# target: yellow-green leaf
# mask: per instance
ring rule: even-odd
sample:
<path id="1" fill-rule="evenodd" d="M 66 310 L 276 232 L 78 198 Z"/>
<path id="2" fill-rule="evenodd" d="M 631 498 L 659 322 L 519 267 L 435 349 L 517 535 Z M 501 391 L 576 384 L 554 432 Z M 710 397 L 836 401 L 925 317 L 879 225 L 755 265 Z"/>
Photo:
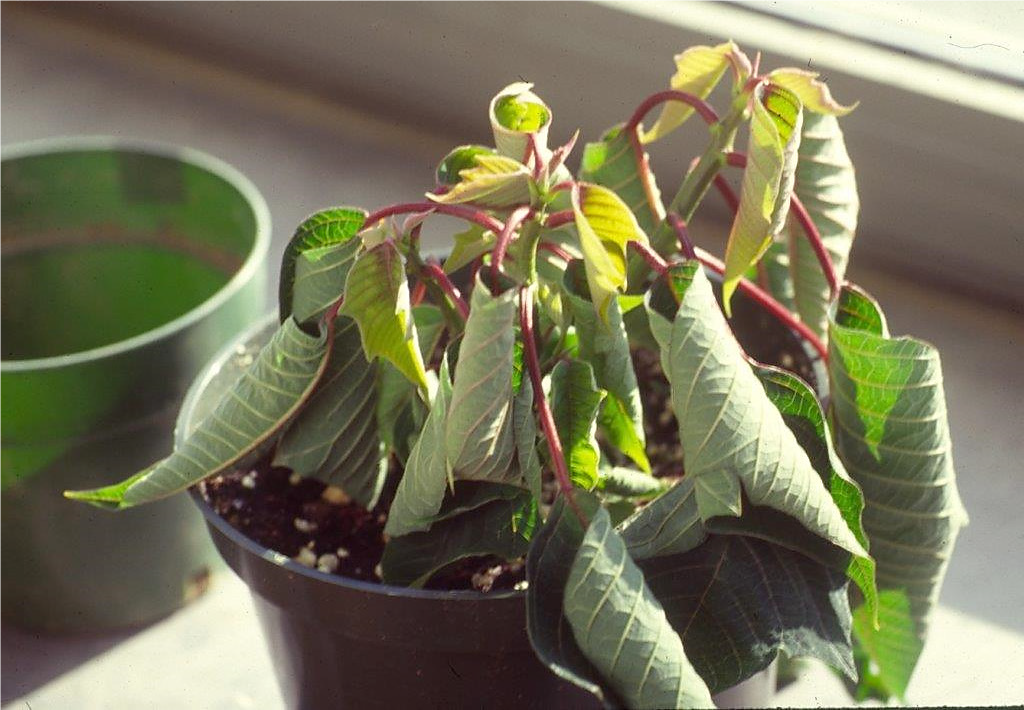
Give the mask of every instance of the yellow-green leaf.
<path id="1" fill-rule="evenodd" d="M 746 56 L 732 41 L 715 46 L 693 46 L 675 57 L 676 71 L 670 81 L 671 88 L 693 94 L 701 98 L 707 97 L 719 82 L 731 63 L 738 68 L 740 82 L 752 73 L 750 63 Z M 674 101 L 666 104 L 651 130 L 643 133 L 640 140 L 644 143 L 651 143 L 663 137 L 682 125 L 693 113 L 694 109 L 688 105 Z"/>
<path id="2" fill-rule="evenodd" d="M 496 148 L 502 155 L 521 161 L 525 159 L 529 133 L 535 133 L 537 145 L 545 155 L 549 152 L 546 146 L 548 129 L 552 118 L 550 109 L 532 90 L 534 84 L 523 82 L 516 82 L 504 88 L 492 99 L 489 109 L 489 115 Z"/>
<path id="3" fill-rule="evenodd" d="M 743 175 L 740 202 L 730 233 L 725 256 L 726 268 L 723 283 L 723 303 L 728 314 L 730 298 L 739 281 L 751 266 L 757 262 L 783 228 L 788 211 L 795 177 L 802 122 L 801 104 L 797 96 L 785 88 L 762 84 L 755 90 L 750 130 L 747 165 Z"/>
<path id="4" fill-rule="evenodd" d="M 827 84 L 818 79 L 819 73 L 796 68 L 783 68 L 772 71 L 769 77 L 771 82 L 783 87 L 794 93 L 798 97 L 805 108 L 816 113 L 837 116 L 844 116 L 856 109 L 857 103 L 847 106 L 840 105 L 832 96 Z"/>
<path id="5" fill-rule="evenodd" d="M 514 159 L 499 155 L 479 154 L 474 157 L 474 167 L 464 169 L 460 171 L 461 181 L 454 185 L 448 192 L 438 195 L 428 193 L 427 197 L 435 202 L 447 204 L 469 203 L 498 208 L 530 203 L 533 193 L 532 180 L 529 168 Z"/>
<path id="6" fill-rule="evenodd" d="M 408 286 L 400 254 L 392 241 L 386 241 L 359 255 L 349 273 L 341 313 L 350 317 L 358 324 L 367 360 L 382 356 L 390 361 L 411 381 L 424 390 L 428 390 L 424 364 L 418 345 L 414 322 L 410 308 Z"/>

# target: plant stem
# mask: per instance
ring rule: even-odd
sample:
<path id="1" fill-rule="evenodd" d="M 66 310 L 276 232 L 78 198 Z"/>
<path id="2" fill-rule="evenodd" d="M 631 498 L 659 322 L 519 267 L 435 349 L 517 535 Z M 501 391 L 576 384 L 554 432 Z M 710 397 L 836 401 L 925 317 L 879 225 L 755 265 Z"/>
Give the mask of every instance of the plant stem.
<path id="1" fill-rule="evenodd" d="M 459 205 L 453 205 L 431 202 L 421 202 L 417 203 L 403 203 L 381 208 L 367 217 L 365 224 L 372 225 L 384 218 L 398 214 L 434 212 L 456 217 L 478 224 L 488 230 L 498 233 L 502 230 L 503 225 L 500 221 L 483 211 Z"/>
<path id="2" fill-rule="evenodd" d="M 731 211 L 735 215 L 739 207 L 739 199 L 736 193 L 725 177 L 720 174 L 716 174 L 714 178 L 714 186 L 723 198 Z"/>
<path id="3" fill-rule="evenodd" d="M 660 275 L 664 275 L 668 269 L 668 264 L 661 256 L 647 245 L 636 241 L 629 241 L 628 246 L 632 248 L 639 254 L 652 270 L 656 271 Z"/>
<path id="4" fill-rule="evenodd" d="M 634 159 L 647 204 L 652 216 L 654 223 L 659 223 L 665 218 L 664 209 L 656 192 L 653 174 L 650 168 L 649 158 L 642 146 L 639 134 L 639 126 L 634 126 L 629 132 L 628 136 L 634 155 Z"/>
<path id="5" fill-rule="evenodd" d="M 677 235 L 681 251 L 687 259 L 695 259 L 697 258 L 694 246 L 689 237 L 687 226 L 679 216 L 673 213 L 669 213 L 667 217 L 669 223 Z"/>
<path id="6" fill-rule="evenodd" d="M 497 296 L 498 288 L 498 278 L 501 272 L 501 266 L 513 235 L 522 223 L 533 214 L 532 208 L 525 205 L 519 207 L 512 211 L 500 232 L 497 233 L 496 243 L 491 255 L 491 269 L 492 289 Z"/>
<path id="7" fill-rule="evenodd" d="M 719 122 L 719 116 L 712 106 L 699 97 L 683 91 L 675 90 L 666 90 L 654 94 L 646 98 L 637 108 L 623 127 L 623 131 L 632 131 L 636 129 L 650 110 L 659 105 L 669 101 L 676 101 L 685 103 L 694 108 L 708 125 Z"/>
<path id="8" fill-rule="evenodd" d="M 468 319 L 469 313 L 469 308 L 462 296 L 460 291 L 451 281 L 438 264 L 430 262 L 426 262 L 422 268 L 423 272 L 431 278 L 442 290 L 445 294 L 454 304 L 464 322 Z"/>
<path id="9" fill-rule="evenodd" d="M 554 255 L 567 262 L 572 261 L 574 257 L 559 245 L 548 242 L 542 242 L 538 244 L 538 249 L 541 250 L 546 251 Z"/>
<path id="10" fill-rule="evenodd" d="M 828 363 L 828 350 L 815 333 L 768 293 L 747 279 L 743 277 L 738 283 L 738 289 L 788 327 L 801 335 L 818 353 L 824 362 Z M 696 248 L 696 254 L 701 263 L 720 275 L 724 274 L 725 268 L 723 263 L 715 257 L 702 249 Z"/>
<path id="11" fill-rule="evenodd" d="M 524 347 L 524 354 L 533 389 L 534 401 L 548 448 L 559 489 L 585 530 L 589 523 L 574 498 L 573 485 L 568 471 L 562 446 L 548 403 L 544 394 L 540 368 L 533 326 L 533 284 L 520 287 L 520 324 Z"/>
<path id="12" fill-rule="evenodd" d="M 548 215 L 543 226 L 550 229 L 555 229 L 575 221 L 575 214 L 573 210 L 570 209 L 552 213 Z"/>
<path id="13" fill-rule="evenodd" d="M 802 231 L 811 247 L 829 285 L 831 298 L 835 299 L 839 294 L 840 288 L 839 278 L 830 254 L 824 244 L 819 231 L 798 196 L 794 192 L 790 198 L 790 209 L 800 226 Z M 747 164 L 747 156 L 740 152 L 729 152 L 726 157 L 730 166 L 745 168 Z"/>

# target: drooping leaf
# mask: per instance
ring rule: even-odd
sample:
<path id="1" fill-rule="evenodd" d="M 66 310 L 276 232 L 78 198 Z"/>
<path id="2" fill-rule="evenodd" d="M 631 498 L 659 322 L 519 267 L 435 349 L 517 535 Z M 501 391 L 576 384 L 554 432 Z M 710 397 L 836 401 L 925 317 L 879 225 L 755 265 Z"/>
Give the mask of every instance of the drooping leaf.
<path id="1" fill-rule="evenodd" d="M 454 204 L 469 203 L 486 207 L 501 208 L 530 203 L 534 191 L 530 170 L 517 160 L 499 155 L 482 153 L 475 156 L 473 167 L 463 169 L 460 173 L 461 180 L 442 194 L 428 193 L 427 197 L 436 202 L 444 204 Z"/>
<path id="2" fill-rule="evenodd" d="M 573 193 L 573 208 L 592 302 L 603 320 L 607 323 L 607 314 L 610 303 L 617 293 L 624 290 L 626 283 L 626 257 L 627 245 L 631 240 L 647 244 L 647 236 L 640 228 L 634 215 L 618 195 L 604 187 L 592 184 L 582 184 L 578 195 Z"/>
<path id="3" fill-rule="evenodd" d="M 481 481 L 457 481 L 441 508 L 430 519 L 431 523 L 447 520 L 496 501 L 517 501 L 523 496 L 523 488 L 519 486 Z"/>
<path id="4" fill-rule="evenodd" d="M 742 180 L 740 204 L 729 235 L 725 257 L 726 270 L 723 281 L 723 302 L 729 314 L 729 302 L 739 280 L 751 265 L 755 264 L 783 228 L 788 211 L 794 180 L 801 134 L 802 112 L 799 99 L 787 89 L 772 85 L 760 85 L 754 92 L 747 161 Z"/>
<path id="5" fill-rule="evenodd" d="M 502 498 L 471 509 L 453 517 L 444 517 L 445 507 L 441 510 L 442 519 L 432 525 L 428 531 L 411 533 L 393 538 L 387 543 L 381 563 L 383 579 L 386 583 L 420 588 L 434 574 L 445 566 L 467 557 L 494 555 L 510 560 L 523 556 L 527 552 L 532 534 L 537 522 L 537 508 L 532 496 L 526 489 L 519 489 L 520 494 L 512 500 Z"/>
<path id="6" fill-rule="evenodd" d="M 862 527 L 863 496 L 858 486 L 850 477 L 833 449 L 832 438 L 821 407 L 813 391 L 803 380 L 782 369 L 766 366 L 755 366 L 754 371 L 760 380 L 770 401 L 781 413 L 784 421 L 808 456 L 811 463 L 828 489 L 846 524 L 865 550 L 869 549 L 868 539 Z M 823 539 L 811 534 L 794 519 L 770 508 L 746 506 L 742 517 L 725 517 L 708 520 L 708 528 L 713 532 L 732 532 L 761 538 L 800 552 L 847 574 L 860 588 L 870 613 L 874 615 L 877 605 L 874 559 L 854 556 L 845 550 L 833 546 Z"/>
<path id="7" fill-rule="evenodd" d="M 302 222 L 296 230 L 283 255 L 279 283 L 279 312 L 282 323 L 294 312 L 299 323 L 313 319 L 341 295 L 351 260 L 360 242 L 352 239 L 363 226 L 367 213 L 361 209 L 349 207 L 336 207 L 316 213 Z M 302 286 L 296 286 L 299 280 L 303 281 Z"/>
<path id="8" fill-rule="evenodd" d="M 818 79 L 819 73 L 797 68 L 782 68 L 772 71 L 769 75 L 770 81 L 789 90 L 797 96 L 805 108 L 820 115 L 844 116 L 853 111 L 857 104 L 844 106 L 835 101 L 826 83 Z"/>
<path id="9" fill-rule="evenodd" d="M 924 640 L 918 632 L 906 591 L 894 588 L 880 590 L 878 602 L 878 630 L 867 607 L 863 605 L 855 610 L 853 620 L 854 637 L 857 643 L 855 656 L 858 666 L 859 681 L 854 689 L 855 698 L 859 701 L 872 697 L 886 702 L 893 696 L 900 698 L 904 696 L 909 679 L 908 658 L 919 658 L 924 646 Z"/>
<path id="10" fill-rule="evenodd" d="M 102 507 L 126 508 L 163 498 L 185 489 L 205 478 L 239 466 L 265 452 L 281 429 L 301 408 L 323 375 L 330 354 L 331 327 L 318 336 L 308 335 L 291 316 L 279 328 L 248 369 L 211 412 L 171 455 L 125 482 L 98 489 L 65 493 L 66 497 L 98 504 Z"/>
<path id="11" fill-rule="evenodd" d="M 608 130 L 599 142 L 588 143 L 584 148 L 580 176 L 580 180 L 604 186 L 619 195 L 627 204 L 645 233 L 651 234 L 664 218 L 665 211 L 653 171 L 639 171 L 634 150 L 627 135 L 620 125 Z M 645 151 L 642 158 L 646 162 L 649 157 Z"/>
<path id="12" fill-rule="evenodd" d="M 604 466 L 599 470 L 600 478 L 597 487 L 604 493 L 631 499 L 644 499 L 654 497 L 664 492 L 671 485 L 668 480 L 656 477 L 644 472 L 621 466 Z"/>
<path id="13" fill-rule="evenodd" d="M 662 606 L 648 587 L 641 571 L 630 558 L 622 540 L 612 527 L 607 511 L 597 509 L 573 561 L 565 591 L 563 610 L 579 649 L 628 707 L 643 708 L 677 708 L 714 707 L 707 687 L 687 658 L 680 637 L 669 624 Z"/>
<path id="14" fill-rule="evenodd" d="M 520 387 L 513 400 L 513 428 L 516 447 L 517 464 L 525 483 L 535 498 L 540 501 L 542 492 L 542 474 L 540 461 L 537 451 L 537 427 L 533 409 L 534 391 L 530 379 L 523 376 Z"/>
<path id="15" fill-rule="evenodd" d="M 639 565 L 654 596 L 660 601 L 673 628 L 679 632 L 688 658 L 713 693 L 723 691 L 767 667 L 781 651 L 791 657 L 808 656 L 818 658 L 848 676 L 856 677 L 850 642 L 851 616 L 844 576 L 799 553 L 765 541 L 738 535 L 711 535 L 706 542 L 687 553 L 640 560 Z"/>
<path id="16" fill-rule="evenodd" d="M 497 150 L 502 155 L 518 161 L 525 161 L 528 143 L 527 134 L 534 133 L 542 153 L 547 153 L 547 134 L 552 118 L 550 108 L 532 91 L 533 83 L 517 82 L 504 88 L 492 99 L 489 109 L 490 122 Z"/>
<path id="17" fill-rule="evenodd" d="M 424 363 L 418 345 L 415 324 L 410 308 L 408 284 L 399 252 L 393 242 L 386 241 L 361 253 L 349 273 L 341 313 L 355 320 L 359 327 L 364 350 L 369 360 L 380 356 L 386 358 L 412 382 L 425 391 L 427 387 Z"/>
<path id="18" fill-rule="evenodd" d="M 837 451 L 852 477 L 860 484 L 865 500 L 864 527 L 871 541 L 881 597 L 886 598 L 886 590 L 893 590 L 909 599 L 910 622 L 920 640 L 925 638 L 929 614 L 936 601 L 955 540 L 967 520 L 956 485 L 939 354 L 933 346 L 910 337 L 890 338 L 883 314 L 868 294 L 847 285 L 833 309 L 830 326 L 830 378 Z M 877 665 L 886 664 L 881 674 L 889 693 L 902 698 L 917 661 L 920 647 L 901 642 L 908 622 L 900 619 L 897 607 L 883 604 L 879 614 L 880 630 L 858 623 L 857 637 Z"/>
<path id="19" fill-rule="evenodd" d="M 463 145 L 453 149 L 439 163 L 435 173 L 437 182 L 442 185 L 454 185 L 461 180 L 460 174 L 464 170 L 473 168 L 476 164 L 476 157 L 480 155 L 495 155 L 495 150 L 486 146 L 476 145 Z"/>
<path id="20" fill-rule="evenodd" d="M 586 531 L 580 521 L 561 495 L 555 502 L 544 525 L 536 533 L 527 556 L 526 571 L 528 585 L 526 599 L 527 629 L 531 643 L 539 659 L 560 677 L 593 693 L 607 705 L 615 706 L 619 704 L 606 687 L 601 676 L 579 649 L 563 612 L 565 590 L 574 558 L 582 543 Z M 576 504 L 589 521 L 600 507 L 597 497 L 579 490 L 575 495 Z"/>
<path id="21" fill-rule="evenodd" d="M 646 443 L 643 425 L 643 411 L 625 328 L 617 298 L 609 303 L 606 323 L 599 322 L 592 303 L 583 296 L 581 285 L 580 262 L 576 259 L 567 267 L 562 286 L 570 306 L 579 343 L 579 357 L 593 365 L 595 382 L 608 393 L 602 404 L 599 421 L 610 442 L 628 456 L 644 471 L 650 471 L 650 465 L 645 452 Z"/>
<path id="22" fill-rule="evenodd" d="M 631 515 L 619 525 L 621 534 L 631 556 L 637 560 L 688 552 L 703 543 L 707 536 L 707 530 L 697 503 L 694 477 L 687 476 L 678 482 L 670 489 Z"/>
<path id="23" fill-rule="evenodd" d="M 311 476 L 340 487 L 364 507 L 373 508 L 381 489 L 386 471 L 386 458 L 379 438 L 374 415 L 377 405 L 376 364 L 366 361 L 356 323 L 343 315 L 335 319 L 333 345 L 326 370 L 316 390 L 302 409 L 284 430 L 274 454 L 274 465 L 290 468 L 303 476 Z"/>
<path id="24" fill-rule="evenodd" d="M 661 278 L 649 291 L 645 305 L 660 348 L 662 368 L 670 382 L 672 408 L 679 425 L 686 478 L 637 515 L 662 515 L 680 505 L 680 515 L 691 507 L 683 504 L 692 494 L 700 518 L 705 521 L 715 516 L 740 516 L 744 492 L 753 504 L 771 507 L 798 519 L 805 528 L 857 556 L 868 555 L 849 527 L 832 496 L 743 355 L 715 301 L 711 286 L 698 262 L 690 261 L 670 267 L 666 280 Z M 680 526 L 667 519 L 661 523 L 667 535 L 676 535 Z M 657 547 L 658 536 L 648 542 Z"/>
<path id="25" fill-rule="evenodd" d="M 675 56 L 676 72 L 670 79 L 670 88 L 693 94 L 703 99 L 707 97 L 719 82 L 728 68 L 732 66 L 736 69 L 738 85 L 743 83 L 752 71 L 748 57 L 731 41 L 715 46 L 694 46 Z M 682 125 L 693 114 L 694 109 L 686 104 L 673 101 L 665 104 L 658 118 L 650 130 L 642 134 L 642 141 L 647 144 L 658 140 Z"/>
<path id="26" fill-rule="evenodd" d="M 453 394 L 446 429 L 446 447 L 449 464 L 455 478 L 511 482 L 516 482 L 519 477 L 513 419 L 513 365 L 517 306 L 516 289 L 509 289 L 495 297 L 479 276 L 472 294 L 470 312 L 455 369 Z"/>
<path id="27" fill-rule="evenodd" d="M 838 277 L 841 282 L 845 274 L 857 224 L 859 205 L 855 173 L 837 120 L 831 116 L 807 113 L 804 120 L 794 189 L 821 235 L 822 241 L 830 255 Z M 831 297 L 829 286 L 813 250 L 795 219 L 790 215 L 780 241 L 787 254 L 789 287 L 792 291 L 795 310 L 803 321 L 821 337 L 826 337 L 828 326 L 828 308 Z"/>
<path id="28" fill-rule="evenodd" d="M 597 483 L 600 452 L 596 438 L 597 415 L 606 392 L 597 387 L 594 381 L 593 370 L 588 362 L 574 359 L 560 361 L 551 373 L 551 409 L 562 446 L 570 475 L 575 486 L 591 491 Z"/>
<path id="29" fill-rule="evenodd" d="M 485 230 L 481 226 L 473 224 L 465 231 L 453 235 L 453 246 L 451 251 L 444 263 L 444 271 L 450 274 L 467 265 L 479 257 L 489 252 L 495 246 L 496 238 L 493 232 Z"/>
<path id="30" fill-rule="evenodd" d="M 390 507 L 385 532 L 392 537 L 429 529 L 432 519 L 441 508 L 449 478 L 445 447 L 445 428 L 451 396 L 451 384 L 446 360 L 442 360 L 438 388 L 422 431 L 411 451 L 393 501 Z"/>

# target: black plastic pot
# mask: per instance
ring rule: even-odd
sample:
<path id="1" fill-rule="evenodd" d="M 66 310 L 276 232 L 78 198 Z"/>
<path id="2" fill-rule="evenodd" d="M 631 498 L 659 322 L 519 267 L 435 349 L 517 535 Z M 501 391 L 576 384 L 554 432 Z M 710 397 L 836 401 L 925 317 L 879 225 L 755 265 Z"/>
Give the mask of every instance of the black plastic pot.
<path id="1" fill-rule="evenodd" d="M 598 708 L 595 697 L 555 677 L 533 654 L 526 631 L 524 592 L 486 593 L 418 590 L 363 582 L 311 570 L 246 538 L 216 514 L 196 488 L 191 495 L 204 515 L 214 544 L 227 563 L 250 587 L 284 700 L 288 708 L 378 707 L 383 708 L 481 707 L 494 708 Z M 808 349 L 787 329 L 738 296 L 734 305 L 733 325 L 748 352 L 766 362 L 786 361 L 811 379 L 823 380 Z M 194 384 L 177 423 L 179 438 L 199 420 L 218 390 L 230 384 L 238 374 L 236 359 L 246 359 L 270 334 L 275 323 L 268 320 L 239 341 L 248 345 L 223 352 Z M 770 704 L 775 690 L 775 665 L 713 698 L 720 707 L 762 707 Z"/>

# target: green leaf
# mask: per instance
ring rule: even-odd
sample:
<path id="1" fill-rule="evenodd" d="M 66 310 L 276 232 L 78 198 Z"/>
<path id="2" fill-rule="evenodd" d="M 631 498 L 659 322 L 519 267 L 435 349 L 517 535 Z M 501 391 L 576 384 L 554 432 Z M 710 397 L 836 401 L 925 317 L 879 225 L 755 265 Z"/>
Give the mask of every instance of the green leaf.
<path id="1" fill-rule="evenodd" d="M 531 202 L 534 192 L 530 170 L 526 166 L 514 159 L 499 155 L 482 153 L 475 156 L 474 167 L 463 169 L 460 173 L 461 180 L 442 194 L 427 193 L 428 198 L 441 204 L 455 204 L 468 203 L 493 208 L 504 208 Z"/>
<path id="2" fill-rule="evenodd" d="M 714 707 L 708 688 L 687 659 L 680 636 L 670 626 L 662 606 L 645 583 L 643 574 L 629 556 L 624 543 L 612 527 L 607 511 L 599 509 L 595 514 L 574 559 L 566 586 L 563 609 L 579 649 L 628 707 L 645 708 Z"/>
<path id="3" fill-rule="evenodd" d="M 671 485 L 669 480 L 655 477 L 647 473 L 625 467 L 615 466 L 607 466 L 600 469 L 598 487 L 604 493 L 631 499 L 644 499 L 654 497 L 664 492 Z"/>
<path id="4" fill-rule="evenodd" d="M 625 328 L 617 298 L 609 303 L 606 323 L 599 322 L 593 304 L 582 295 L 580 261 L 575 260 L 567 267 L 562 286 L 570 306 L 579 342 L 579 357 L 593 365 L 596 384 L 608 393 L 602 404 L 599 421 L 610 442 L 628 456 L 644 471 L 650 471 L 650 465 L 645 452 L 646 445 L 641 401 Z"/>
<path id="5" fill-rule="evenodd" d="M 831 116 L 807 113 L 804 120 L 794 189 L 819 232 L 840 280 L 844 277 L 857 225 L 859 206 L 855 173 L 837 120 Z M 803 321 L 819 336 L 826 337 L 828 328 L 828 309 L 831 298 L 829 286 L 817 259 L 800 226 L 790 214 L 781 242 L 788 253 L 789 276 L 795 309 Z"/>
<path id="6" fill-rule="evenodd" d="M 794 180 L 801 134 L 802 114 L 799 99 L 785 88 L 762 84 L 754 92 L 747 165 L 742 178 L 740 203 L 727 243 L 723 284 L 723 301 L 728 315 L 732 292 L 749 267 L 757 262 L 783 228 L 788 211 Z"/>
<path id="7" fill-rule="evenodd" d="M 773 83 L 789 90 L 799 98 L 802 105 L 807 109 L 820 115 L 845 116 L 854 110 L 857 104 L 844 106 L 835 101 L 826 83 L 818 79 L 819 73 L 796 68 L 782 68 L 772 71 L 769 75 L 769 80 Z"/>
<path id="8" fill-rule="evenodd" d="M 901 641 L 910 622 L 920 640 L 925 638 L 930 610 L 935 604 L 955 540 L 967 520 L 956 485 L 939 353 L 934 347 L 915 338 L 890 338 L 883 314 L 869 295 L 847 285 L 834 307 L 830 328 L 830 379 L 837 452 L 852 476 L 860 485 L 865 497 L 864 526 L 872 544 L 880 593 L 886 599 L 886 590 L 898 591 L 909 600 L 909 621 L 899 618 L 894 607 L 880 609 L 880 630 L 857 626 L 857 639 L 870 652 L 889 693 L 902 698 L 921 649 Z"/>
<path id="9" fill-rule="evenodd" d="M 526 598 L 527 628 L 531 644 L 539 659 L 561 678 L 592 692 L 607 705 L 619 705 L 617 699 L 603 686 L 604 681 L 576 644 L 569 624 L 563 614 L 564 594 L 575 556 L 582 543 L 586 531 L 578 518 L 566 504 L 564 496 L 559 496 L 556 500 L 543 527 L 535 534 L 526 562 L 526 572 L 528 585 Z M 576 491 L 575 496 L 576 503 L 587 518 L 592 518 L 600 507 L 596 497 L 583 491 Z"/>
<path id="10" fill-rule="evenodd" d="M 391 539 L 386 546 L 381 563 L 383 579 L 386 583 L 406 586 L 421 587 L 438 571 L 450 564 L 466 557 L 494 555 L 510 560 L 523 556 L 527 551 L 536 521 L 537 508 L 531 494 L 524 489 L 520 489 L 520 494 L 512 500 L 501 499 L 479 506 L 453 517 L 444 517 L 424 532 L 415 532 Z M 442 507 L 442 517 L 446 510 Z"/>
<path id="11" fill-rule="evenodd" d="M 612 191 L 604 187 L 587 183 L 580 186 L 579 195 L 573 194 L 573 208 L 592 302 L 603 320 L 607 322 L 609 305 L 617 293 L 624 290 L 626 283 L 626 254 L 628 241 L 647 243 L 647 236 L 640 228 L 635 217 L 626 204 Z"/>
<path id="12" fill-rule="evenodd" d="M 585 146 L 581 165 L 580 180 L 604 186 L 619 195 L 636 217 L 638 224 L 644 232 L 650 234 L 664 219 L 665 211 L 653 171 L 642 172 L 638 169 L 633 147 L 620 125 L 606 132 L 599 142 L 590 143 Z M 650 158 L 645 151 L 643 158 L 645 162 Z"/>
<path id="13" fill-rule="evenodd" d="M 742 492 L 755 504 L 771 507 L 798 519 L 805 528 L 857 556 L 867 555 L 802 448 L 746 360 L 715 301 L 711 286 L 698 262 L 690 261 L 670 267 L 667 278 L 658 280 L 648 293 L 646 305 L 655 337 L 660 345 L 662 368 L 670 382 L 672 409 L 677 419 L 687 477 L 639 515 L 656 515 L 672 504 L 690 511 L 683 503 L 692 495 L 701 520 L 724 515 L 739 516 L 742 512 Z M 666 534 L 676 534 L 678 526 L 667 520 L 663 522 Z"/>
<path id="14" fill-rule="evenodd" d="M 868 549 L 868 539 L 862 527 L 863 496 L 858 486 L 850 477 L 832 447 L 832 438 L 820 405 L 813 391 L 802 379 L 782 369 L 766 366 L 755 366 L 754 371 L 760 380 L 769 399 L 780 412 L 787 427 L 791 430 L 830 493 L 844 520 L 864 549 Z M 751 506 L 745 508 L 743 517 L 725 517 L 708 520 L 708 528 L 713 532 L 727 532 L 755 536 L 800 552 L 847 574 L 859 586 L 871 614 L 877 613 L 877 597 L 874 560 L 869 557 L 852 556 L 849 552 L 833 546 L 823 539 L 811 534 L 794 519 L 769 508 Z"/>
<path id="15" fill-rule="evenodd" d="M 739 535 L 711 535 L 706 542 L 688 553 L 641 560 L 639 565 L 654 596 L 661 602 L 671 626 L 679 632 L 688 658 L 713 693 L 725 690 L 767 667 L 781 651 L 791 657 L 814 656 L 852 678 L 856 675 L 850 643 L 851 620 L 846 581 L 843 575 L 782 546 Z"/>
<path id="16" fill-rule="evenodd" d="M 670 80 L 671 88 L 706 98 L 717 85 L 728 68 L 732 65 L 738 70 L 737 84 L 742 84 L 751 73 L 751 67 L 746 55 L 731 41 L 715 46 L 694 46 L 675 56 L 676 72 Z M 692 116 L 694 109 L 688 105 L 675 101 L 666 103 L 651 130 L 643 133 L 641 139 L 645 143 L 651 143 L 672 132 Z"/>
<path id="17" fill-rule="evenodd" d="M 273 465 L 287 467 L 304 476 L 311 476 L 340 487 L 365 508 L 373 508 L 382 487 L 387 464 L 378 434 L 374 414 L 377 406 L 376 365 L 366 361 L 355 321 L 340 315 L 334 322 L 333 345 L 326 370 L 316 390 L 300 412 L 284 430 L 274 456 Z"/>
<path id="18" fill-rule="evenodd" d="M 430 523 L 451 519 L 470 511 L 496 501 L 504 501 L 513 502 L 518 500 L 522 497 L 524 490 L 519 486 L 481 481 L 457 481 L 442 508 L 434 513 L 430 519 Z"/>
<path id="19" fill-rule="evenodd" d="M 316 213 L 302 222 L 296 230 L 283 255 L 279 284 L 279 309 L 282 322 L 295 312 L 297 322 L 304 323 L 314 319 L 341 295 L 351 261 L 359 247 L 359 240 L 352 239 L 363 226 L 367 213 L 361 209 L 348 207 L 336 207 Z"/>
<path id="20" fill-rule="evenodd" d="M 439 376 L 439 385 L 424 426 L 409 455 L 405 469 L 389 511 L 385 532 L 392 537 L 429 529 L 431 520 L 439 511 L 443 502 L 449 474 L 445 452 L 445 428 L 451 396 L 451 385 L 446 360 L 443 359 Z"/>
<path id="21" fill-rule="evenodd" d="M 461 180 L 460 174 L 464 170 L 473 168 L 476 164 L 476 157 L 480 155 L 495 155 L 495 149 L 479 145 L 464 145 L 455 148 L 446 155 L 439 164 L 436 170 L 436 181 L 442 185 L 454 185 Z"/>
<path id="22" fill-rule="evenodd" d="M 591 491 L 597 483 L 600 452 L 596 438 L 596 424 L 599 409 L 606 393 L 597 387 L 594 381 L 593 370 L 588 362 L 572 359 L 560 361 L 551 372 L 551 403 L 552 413 L 562 446 L 569 472 L 575 486 Z"/>
<path id="23" fill-rule="evenodd" d="M 542 494 L 542 473 L 540 461 L 537 451 L 537 430 L 533 407 L 534 393 L 532 384 L 529 379 L 524 377 L 513 402 L 513 427 L 518 467 L 527 486 L 536 500 L 540 501 Z"/>
<path id="24" fill-rule="evenodd" d="M 68 498 L 99 503 L 106 507 L 126 508 L 163 498 L 185 489 L 205 478 L 238 467 L 265 452 L 281 429 L 301 408 L 323 375 L 330 354 L 331 328 L 319 336 L 311 336 L 301 329 L 294 318 L 289 317 L 279 328 L 248 369 L 211 412 L 171 455 L 144 471 L 119 484 L 98 489 L 64 493 Z"/>
<path id="25" fill-rule="evenodd" d="M 858 701 L 871 697 L 887 701 L 893 696 L 903 699 L 912 669 L 908 665 L 908 659 L 920 657 L 925 642 L 918 632 L 913 616 L 910 600 L 903 589 L 883 589 L 879 594 L 877 630 L 867 607 L 862 606 L 855 610 L 853 621 L 854 636 L 858 645 L 858 670 L 860 678 L 854 692 Z"/>
<path id="26" fill-rule="evenodd" d="M 473 224 L 465 231 L 455 234 L 453 238 L 454 243 L 450 253 L 444 262 L 444 271 L 450 274 L 467 265 L 479 257 L 490 252 L 496 242 L 496 237 L 493 232 L 485 230 L 480 226 Z"/>
<path id="27" fill-rule="evenodd" d="M 350 271 L 345 290 L 345 297 L 341 312 L 355 320 L 359 327 L 364 350 L 368 359 L 384 356 L 412 382 L 425 392 L 427 385 L 424 363 L 418 346 L 415 324 L 410 311 L 408 285 L 399 252 L 393 242 L 386 241 L 361 253 Z"/>
<path id="28" fill-rule="evenodd" d="M 688 552 L 704 542 L 707 536 L 707 530 L 697 504 L 694 477 L 687 476 L 678 482 L 670 489 L 634 513 L 620 524 L 620 532 L 631 556 L 636 560 Z"/>
<path id="29" fill-rule="evenodd" d="M 518 482 L 519 476 L 513 418 L 513 365 L 517 306 L 516 289 L 510 289 L 495 297 L 478 275 L 454 376 L 454 388 L 446 429 L 446 447 L 448 460 L 455 478 L 511 482 Z"/>
<path id="30" fill-rule="evenodd" d="M 552 116 L 549 107 L 532 91 L 533 83 L 517 82 L 506 87 L 492 99 L 489 109 L 490 123 L 498 153 L 521 162 L 525 159 L 528 133 L 536 133 L 538 147 L 547 154 L 547 135 Z"/>

